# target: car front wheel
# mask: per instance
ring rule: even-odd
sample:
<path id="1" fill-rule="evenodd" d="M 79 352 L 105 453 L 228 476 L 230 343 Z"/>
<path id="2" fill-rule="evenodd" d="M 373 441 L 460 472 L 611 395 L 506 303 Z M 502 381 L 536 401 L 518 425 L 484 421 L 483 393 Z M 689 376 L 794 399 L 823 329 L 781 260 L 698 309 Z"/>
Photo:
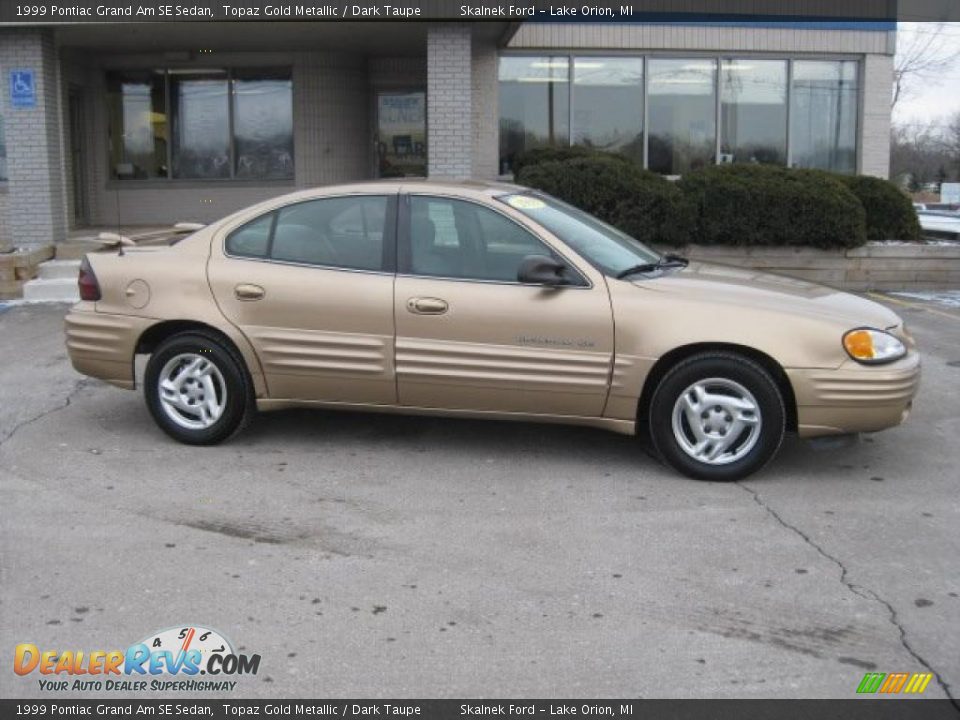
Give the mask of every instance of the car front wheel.
<path id="1" fill-rule="evenodd" d="M 673 468 L 695 479 L 722 481 L 739 480 L 759 470 L 775 455 L 784 437 L 786 414 L 782 396 L 774 380 L 764 368 L 750 359 L 730 353 L 701 353 L 680 362 L 662 378 L 651 400 L 648 419 L 652 444 L 660 457 Z"/>
<path id="2" fill-rule="evenodd" d="M 214 336 L 198 332 L 189 332 L 174 336 L 163 342 L 151 356 L 145 372 L 145 398 L 151 414 L 158 425 L 171 437 L 187 444 L 206 445 L 218 443 L 238 431 L 252 414 L 252 395 L 242 360 L 231 347 Z"/>

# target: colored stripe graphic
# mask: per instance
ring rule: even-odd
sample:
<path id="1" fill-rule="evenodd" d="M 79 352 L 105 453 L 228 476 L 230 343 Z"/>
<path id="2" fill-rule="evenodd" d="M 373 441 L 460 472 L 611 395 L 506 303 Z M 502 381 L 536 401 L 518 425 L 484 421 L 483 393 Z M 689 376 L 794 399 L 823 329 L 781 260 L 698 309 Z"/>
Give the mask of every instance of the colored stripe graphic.
<path id="1" fill-rule="evenodd" d="M 932 678 L 932 673 L 914 673 L 904 690 L 905 693 L 918 694 L 924 692 L 924 691 Z"/>
<path id="2" fill-rule="evenodd" d="M 876 693 L 885 677 L 885 673 L 866 673 L 857 689 L 857 693 Z"/>
<path id="3" fill-rule="evenodd" d="M 902 672 L 889 674 L 881 673 L 866 673 L 857 688 L 856 693 L 867 694 L 877 693 L 890 694 L 904 693 L 917 694 L 923 693 L 932 679 L 932 673 L 909 673 Z"/>
<path id="4" fill-rule="evenodd" d="M 880 689 L 879 693 L 898 693 L 905 683 L 908 677 L 908 673 L 890 673 Z"/>

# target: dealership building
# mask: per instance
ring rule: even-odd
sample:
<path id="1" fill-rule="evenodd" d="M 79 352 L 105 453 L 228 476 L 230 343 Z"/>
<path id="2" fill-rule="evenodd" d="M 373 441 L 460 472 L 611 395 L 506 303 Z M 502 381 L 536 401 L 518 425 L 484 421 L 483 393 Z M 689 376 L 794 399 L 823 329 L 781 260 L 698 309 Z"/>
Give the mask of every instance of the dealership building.
<path id="1" fill-rule="evenodd" d="M 890 98 L 896 24 L 880 22 L 704 23 L 313 22 L 205 22 L 109 24 L 94 23 L 0 27 L 0 68 L 5 86 L 0 93 L 0 249 L 60 242 L 81 229 L 209 221 L 256 201 L 304 187 L 400 175 L 495 178 L 509 174 L 517 153 L 543 145 L 585 145 L 629 155 L 653 171 L 672 176 L 712 163 L 767 163 L 887 177 L 889 160 Z"/>

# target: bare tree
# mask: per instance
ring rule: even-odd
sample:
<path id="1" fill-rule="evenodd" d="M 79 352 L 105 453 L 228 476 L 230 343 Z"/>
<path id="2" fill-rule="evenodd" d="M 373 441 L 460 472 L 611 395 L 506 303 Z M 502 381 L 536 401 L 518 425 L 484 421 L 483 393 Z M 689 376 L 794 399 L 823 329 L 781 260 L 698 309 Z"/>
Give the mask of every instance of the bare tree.
<path id="1" fill-rule="evenodd" d="M 930 182 L 942 182 L 956 177 L 960 168 L 960 112 L 949 125 L 932 122 L 916 122 L 893 126 L 891 130 L 891 179 L 908 187 L 913 191 L 918 191 Z"/>
<path id="2" fill-rule="evenodd" d="M 956 175 L 960 178 L 960 110 L 953 115 L 946 128 L 944 134 L 944 143 L 947 155 Z"/>
<path id="3" fill-rule="evenodd" d="M 898 33 L 896 54 L 894 68 L 892 106 L 895 107 L 898 101 L 910 93 L 912 83 L 923 81 L 939 84 L 939 76 L 960 58 L 960 40 L 957 35 L 951 33 L 947 23 L 913 23 Z"/>

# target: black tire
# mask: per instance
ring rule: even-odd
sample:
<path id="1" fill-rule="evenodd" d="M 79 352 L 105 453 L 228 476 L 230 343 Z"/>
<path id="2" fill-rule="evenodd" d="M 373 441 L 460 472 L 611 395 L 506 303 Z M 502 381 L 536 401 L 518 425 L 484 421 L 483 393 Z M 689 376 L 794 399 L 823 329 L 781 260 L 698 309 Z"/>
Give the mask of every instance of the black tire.
<path id="1" fill-rule="evenodd" d="M 650 440 L 656 453 L 665 463 L 691 478 L 712 481 L 738 481 L 763 468 L 774 456 L 782 443 L 786 428 L 786 413 L 782 394 L 770 373 L 757 363 L 738 354 L 723 352 L 706 352 L 686 359 L 668 371 L 656 388 L 650 402 L 648 420 Z M 734 440 L 723 464 L 716 464 L 695 458 L 684 449 L 674 430 L 674 408 L 687 391 L 696 383 L 712 379 L 726 380 L 746 389 L 753 397 L 760 422 L 753 439 L 749 428 L 739 429 L 722 423 L 732 417 L 716 405 L 717 430 L 710 424 L 711 432 L 727 432 L 730 426 L 730 436 Z M 690 439 L 694 434 L 687 415 L 679 420 L 681 434 Z M 706 402 L 701 417 L 706 418 L 712 410 Z M 742 449 L 743 457 L 735 457 Z M 688 396 L 695 399 L 696 392 Z"/>
<path id="2" fill-rule="evenodd" d="M 145 372 L 144 393 L 147 406 L 155 422 L 166 434 L 183 443 L 194 445 L 213 445 L 225 440 L 245 427 L 255 412 L 254 396 L 251 382 L 242 359 L 234 348 L 214 334 L 201 331 L 189 331 L 172 336 L 163 342 L 150 357 Z M 215 380 L 216 397 L 222 404 L 222 410 L 218 418 L 205 428 L 188 428 L 174 420 L 164 407 L 160 394 L 160 376 L 166 365 L 181 355 L 194 355 L 209 361 L 220 375 Z M 179 414 L 189 420 L 190 415 Z"/>

